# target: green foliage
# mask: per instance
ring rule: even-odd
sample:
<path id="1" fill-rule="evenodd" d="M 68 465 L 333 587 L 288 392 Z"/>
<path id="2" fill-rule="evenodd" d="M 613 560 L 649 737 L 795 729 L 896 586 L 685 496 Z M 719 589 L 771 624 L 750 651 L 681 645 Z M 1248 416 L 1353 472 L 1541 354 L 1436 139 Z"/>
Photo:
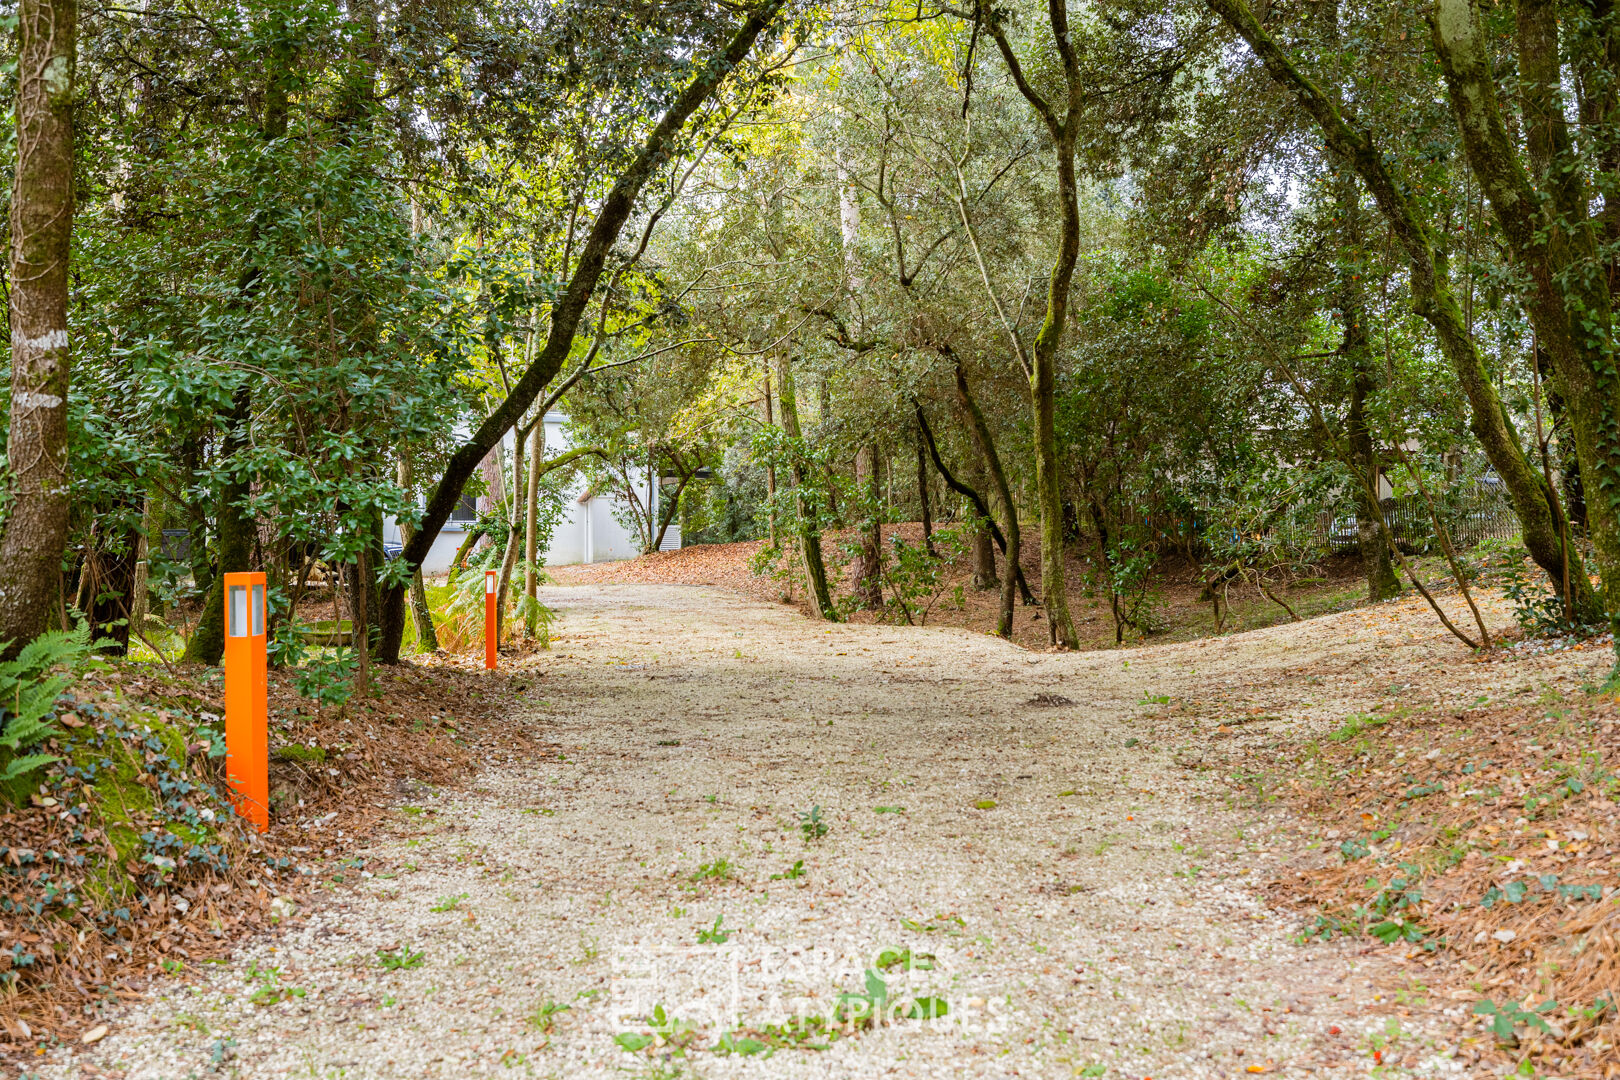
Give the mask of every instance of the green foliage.
<path id="1" fill-rule="evenodd" d="M 358 665 L 358 659 L 353 650 L 337 649 L 326 653 L 306 656 L 294 679 L 294 686 L 299 695 L 315 702 L 322 707 L 342 707 L 353 694 L 353 681 Z"/>
<path id="2" fill-rule="evenodd" d="M 1499 1040 L 1508 1041 L 1514 1039 L 1517 1027 L 1527 1026 L 1548 1034 L 1552 1034 L 1552 1028 L 1544 1016 L 1559 1007 L 1557 1002 L 1552 1000 L 1545 1001 L 1530 1009 L 1523 1008 L 1518 1001 L 1509 1001 L 1499 1004 L 1489 999 L 1482 999 L 1473 1006 L 1473 1014 L 1492 1017 L 1491 1028 Z"/>
<path id="3" fill-rule="evenodd" d="M 815 805 L 807 812 L 799 813 L 800 823 L 799 827 L 803 837 L 806 842 L 818 841 L 827 835 L 830 826 L 823 820 L 820 805 Z"/>
<path id="4" fill-rule="evenodd" d="M 547 1033 L 551 1031 L 555 1024 L 557 1017 L 562 1013 L 570 1010 L 571 1006 L 548 1000 L 535 1008 L 526 1019 L 531 1027 L 542 1033 Z"/>
<path id="5" fill-rule="evenodd" d="M 1520 544 L 1488 541 L 1483 547 L 1482 555 L 1498 557 L 1502 566 L 1499 575 L 1505 598 L 1512 604 L 1514 619 L 1527 637 L 1590 637 L 1603 628 L 1572 619 L 1561 594 L 1543 574 L 1532 578 L 1533 564 L 1527 564 L 1528 556 Z"/>
<path id="6" fill-rule="evenodd" d="M 883 580 L 888 589 L 887 606 L 891 616 L 898 614 L 909 625 L 925 625 L 927 618 L 942 598 L 948 596 L 947 605 L 961 611 L 965 602 L 962 586 L 951 584 L 948 572 L 970 545 L 972 522 L 967 525 L 937 528 L 932 535 L 934 550 L 931 554 L 925 545 L 909 543 L 897 533 L 890 536 L 890 558 L 883 564 Z"/>
<path id="7" fill-rule="evenodd" d="M 732 880 L 734 876 L 734 869 L 726 859 L 717 859 L 712 862 L 703 864 L 689 877 L 692 882 L 712 881 L 723 881 Z"/>
<path id="8" fill-rule="evenodd" d="M 82 623 L 73 631 L 47 631 L 22 648 L 12 660 L 0 661 L 0 764 L 0 793 L 20 790 L 19 783 L 47 765 L 60 760 L 59 755 L 28 751 L 63 733 L 53 722 L 59 696 L 71 681 L 73 670 L 91 660 L 101 643 L 91 641 L 88 624 Z"/>
<path id="9" fill-rule="evenodd" d="M 377 954 L 379 965 L 385 971 L 409 970 L 421 967 L 425 960 L 425 954 L 408 946 L 390 950 L 379 950 Z"/>
<path id="10" fill-rule="evenodd" d="M 697 933 L 697 940 L 699 944 L 725 944 L 734 931 L 722 929 L 723 916 L 717 915 L 711 927 L 707 928 L 700 928 Z"/>

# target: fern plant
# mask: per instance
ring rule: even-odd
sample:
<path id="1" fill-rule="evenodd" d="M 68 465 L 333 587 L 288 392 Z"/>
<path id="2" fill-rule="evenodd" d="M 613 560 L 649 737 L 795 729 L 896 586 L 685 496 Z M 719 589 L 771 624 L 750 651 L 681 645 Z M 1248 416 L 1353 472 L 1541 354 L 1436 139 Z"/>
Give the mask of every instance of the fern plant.
<path id="1" fill-rule="evenodd" d="M 59 759 L 56 755 L 27 751 L 62 733 L 53 723 L 57 699 L 69 683 L 71 670 L 92 655 L 101 643 L 91 641 L 88 624 L 83 622 L 72 631 L 47 631 L 24 647 L 13 660 L 0 662 L 0 758 L 9 759 L 0 770 L 0 784 L 11 783 Z"/>

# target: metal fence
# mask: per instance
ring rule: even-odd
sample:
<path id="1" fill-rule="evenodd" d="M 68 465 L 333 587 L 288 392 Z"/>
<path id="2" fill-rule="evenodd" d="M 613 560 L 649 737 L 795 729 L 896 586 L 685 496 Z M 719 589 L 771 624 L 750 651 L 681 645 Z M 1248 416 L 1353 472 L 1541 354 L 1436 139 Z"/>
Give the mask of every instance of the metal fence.
<path id="1" fill-rule="evenodd" d="M 1488 539 L 1508 539 L 1518 534 L 1521 526 L 1502 486 L 1482 484 L 1434 494 L 1435 510 L 1456 548 L 1470 548 Z M 1420 494 L 1381 500 L 1383 514 L 1398 547 L 1409 554 L 1440 550 L 1429 505 Z M 1357 549 L 1357 520 L 1352 509 L 1333 515 L 1323 515 L 1323 541 L 1334 552 L 1351 552 Z"/>

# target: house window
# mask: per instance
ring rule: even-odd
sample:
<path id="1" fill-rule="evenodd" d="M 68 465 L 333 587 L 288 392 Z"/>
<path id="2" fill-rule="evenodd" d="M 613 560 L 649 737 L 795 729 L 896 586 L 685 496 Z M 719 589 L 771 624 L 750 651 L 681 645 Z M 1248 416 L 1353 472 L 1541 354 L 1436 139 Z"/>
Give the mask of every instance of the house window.
<path id="1" fill-rule="evenodd" d="M 477 517 L 476 502 L 473 496 L 464 492 L 450 515 L 450 522 L 470 522 L 475 521 Z"/>

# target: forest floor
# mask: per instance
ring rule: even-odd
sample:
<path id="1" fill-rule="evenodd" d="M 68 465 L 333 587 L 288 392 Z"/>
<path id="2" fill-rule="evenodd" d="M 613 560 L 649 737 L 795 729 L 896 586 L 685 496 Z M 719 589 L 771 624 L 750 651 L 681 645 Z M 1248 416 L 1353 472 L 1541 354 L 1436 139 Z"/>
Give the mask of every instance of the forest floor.
<path id="1" fill-rule="evenodd" d="M 807 612 L 803 592 L 770 575 L 754 573 L 753 561 L 766 544 L 759 540 L 688 547 L 646 555 L 633 560 L 547 568 L 547 573 L 560 584 L 659 583 L 720 586 L 763 600 L 789 603 Z M 1172 555 L 1162 560 L 1149 579 L 1154 642 L 1179 641 L 1291 622 L 1289 613 L 1248 581 L 1231 582 L 1218 632 L 1212 602 L 1202 598 L 1205 583 L 1196 562 Z M 1309 576 L 1269 583 L 1276 594 L 1301 618 L 1352 609 L 1365 599 L 1365 584 L 1358 556 L 1341 555 L 1328 557 Z M 998 591 L 972 589 L 970 560 L 964 552 L 946 565 L 935 594 L 923 601 L 928 610 L 918 619 L 920 624 L 993 631 L 999 613 Z M 1070 607 L 1081 649 L 1116 647 L 1116 629 L 1107 594 L 1095 588 L 1095 558 L 1084 544 L 1066 552 L 1066 579 Z M 828 533 L 824 544 L 835 593 L 846 595 L 851 591 L 855 534 L 847 530 Z M 1047 648 L 1048 633 L 1043 610 L 1019 603 L 1015 608 L 1012 641 L 1028 648 Z M 1031 587 L 1039 594 L 1040 542 L 1027 534 L 1021 545 L 1021 562 Z M 884 525 L 885 545 L 898 537 L 913 545 L 921 544 L 921 525 L 914 522 Z M 1448 581 L 1443 563 L 1436 559 L 1417 559 L 1427 585 L 1444 591 Z M 893 614 L 856 610 L 847 615 L 857 623 L 899 618 Z M 1133 628 L 1125 628 L 1126 644 L 1138 644 L 1143 636 Z"/>
<path id="2" fill-rule="evenodd" d="M 189 967 L 106 1017 L 111 1033 L 75 1057 L 63 1046 L 31 1062 L 38 1077 L 686 1077 L 1073 1076 L 1141 1077 L 1503 1075 L 1502 1058 L 1470 1009 L 1481 993 L 1443 954 L 1350 932 L 1307 938 L 1313 910 L 1343 879 L 1339 841 L 1379 815 L 1374 767 L 1408 758 L 1436 770 L 1460 753 L 1440 736 L 1485 731 L 1511 762 L 1523 742 L 1492 722 L 1529 722 L 1563 701 L 1613 741 L 1614 705 L 1581 689 L 1606 673 L 1606 649 L 1520 650 L 1477 663 L 1412 599 L 1213 640 L 1067 654 L 1030 652 L 964 629 L 812 623 L 790 609 L 710 587 L 640 585 L 548 588 L 559 619 L 551 651 L 502 662 L 534 687 L 501 721 L 537 748 L 489 762 L 469 785 L 400 783 L 391 810 L 273 933 L 246 942 L 227 962 Z M 1549 841 L 1508 821 L 1499 839 L 1614 877 L 1615 823 L 1607 816 Z M 1543 1051 L 1536 1076 L 1574 1075 L 1614 1054 L 1601 1040 L 1570 1057 Z M 1421 837 L 1366 827 L 1363 872 L 1388 873 L 1385 854 Z M 1504 986 L 1524 967 L 1481 930 L 1503 973 L 1476 965 L 1477 977 Z M 1558 812 L 1597 816 L 1598 784 Z M 1506 608 L 1487 597 L 1488 617 L 1506 625 Z M 879 1023 L 859 1018 L 877 998 Z"/>

